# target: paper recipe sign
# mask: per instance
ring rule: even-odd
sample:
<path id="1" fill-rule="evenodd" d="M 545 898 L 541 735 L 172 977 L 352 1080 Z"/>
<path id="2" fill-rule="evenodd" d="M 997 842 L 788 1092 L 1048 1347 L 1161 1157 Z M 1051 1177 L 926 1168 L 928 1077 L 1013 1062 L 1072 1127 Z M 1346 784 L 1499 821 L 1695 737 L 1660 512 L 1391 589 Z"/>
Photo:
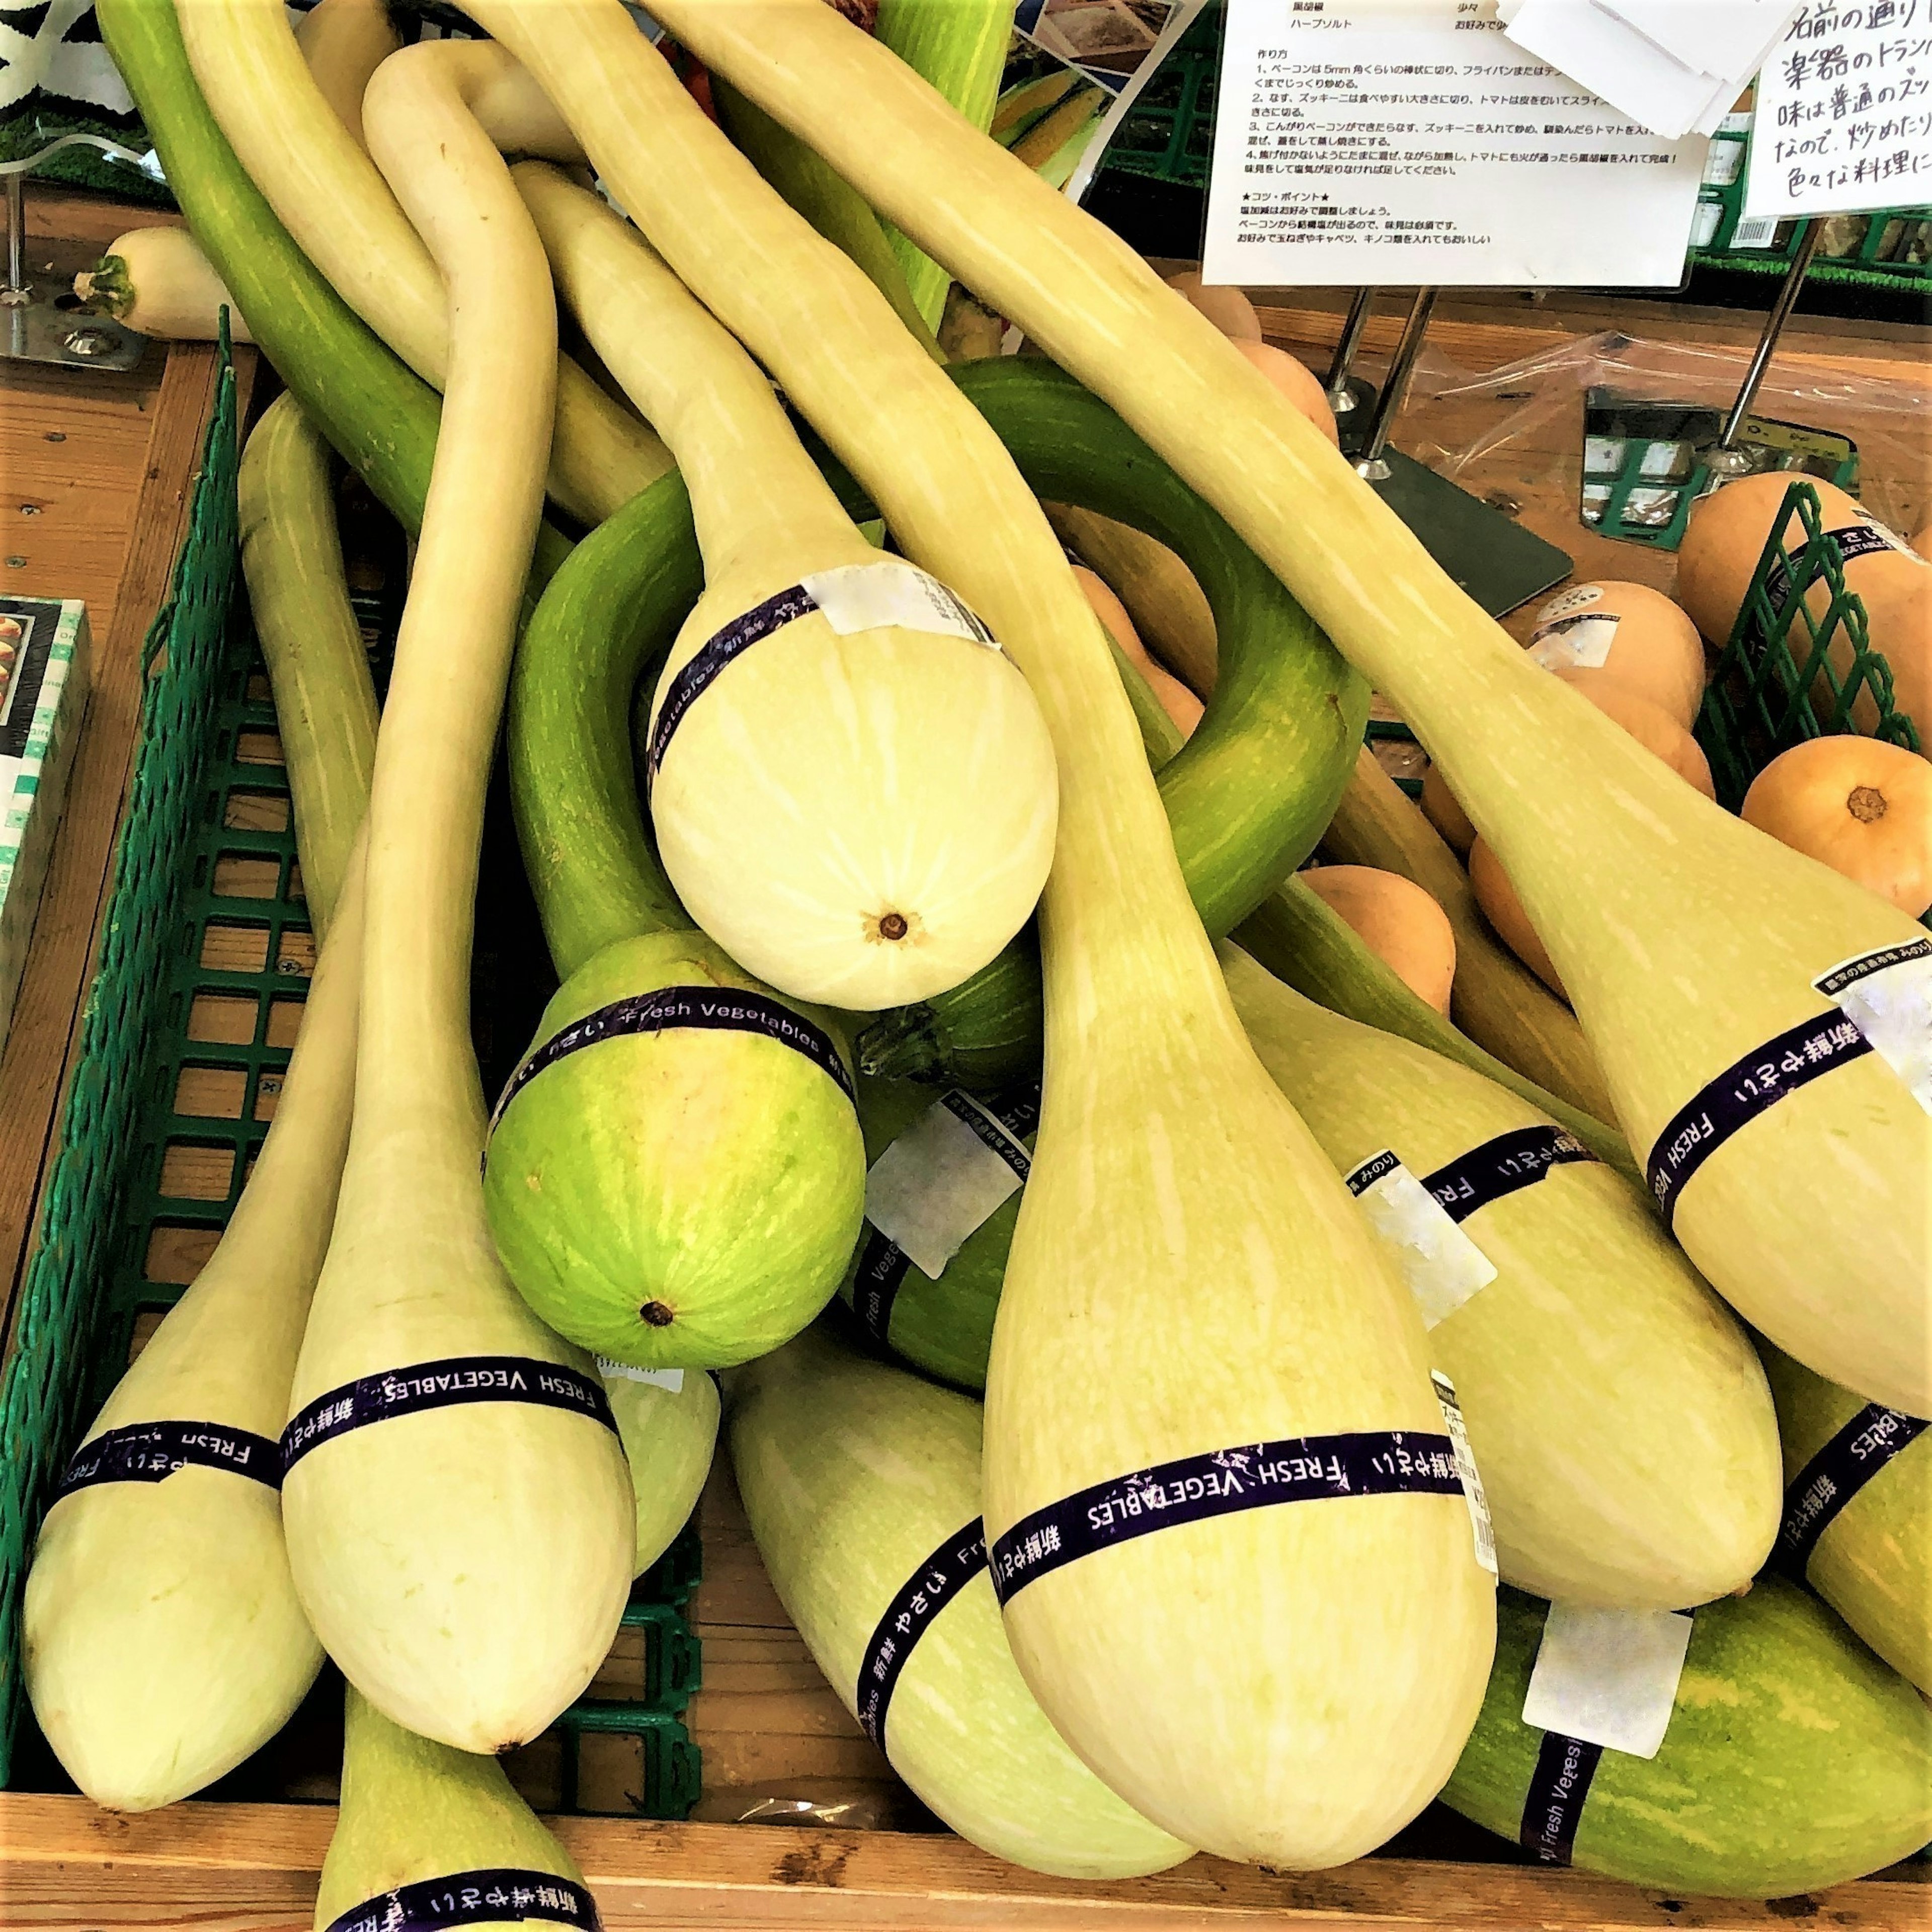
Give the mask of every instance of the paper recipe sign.
<path id="1" fill-rule="evenodd" d="M 1493 0 L 1229 0 L 1204 256 L 1207 280 L 1254 285 L 1341 284 L 1674 286 L 1681 280 L 1706 144 L 1702 138 L 1660 139 L 1504 37 Z"/>
<path id="2" fill-rule="evenodd" d="M 1857 212 L 1921 206 L 1932 199 L 1932 0 L 1864 0 L 1844 6 L 1808 0 L 1762 69 L 1758 83 L 1754 130 L 1743 213 L 1746 219 Z"/>

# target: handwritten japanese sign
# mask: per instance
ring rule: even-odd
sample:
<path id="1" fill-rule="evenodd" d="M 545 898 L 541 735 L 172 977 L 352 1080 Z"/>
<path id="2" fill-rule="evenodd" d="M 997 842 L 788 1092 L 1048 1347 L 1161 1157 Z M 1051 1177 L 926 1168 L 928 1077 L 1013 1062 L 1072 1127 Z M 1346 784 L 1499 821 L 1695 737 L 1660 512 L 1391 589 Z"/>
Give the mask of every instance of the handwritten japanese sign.
<path id="1" fill-rule="evenodd" d="M 1846 5 L 1808 0 L 1761 72 L 1744 212 L 1748 218 L 1808 216 L 1921 206 L 1932 200 L 1932 0 L 1859 0 Z"/>

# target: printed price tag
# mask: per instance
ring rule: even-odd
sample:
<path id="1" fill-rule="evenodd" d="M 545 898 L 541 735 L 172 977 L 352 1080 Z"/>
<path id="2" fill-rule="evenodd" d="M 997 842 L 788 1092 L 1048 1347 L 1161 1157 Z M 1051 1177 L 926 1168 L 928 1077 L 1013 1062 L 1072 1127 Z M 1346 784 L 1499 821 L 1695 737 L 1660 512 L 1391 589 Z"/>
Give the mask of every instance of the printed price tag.
<path id="1" fill-rule="evenodd" d="M 1454 1384 L 1442 1372 L 1431 1370 L 1431 1381 L 1448 1431 L 1471 1521 L 1476 1556 L 1480 1565 L 1494 1576 L 1498 1571 L 1492 1522 Z"/>
<path id="2" fill-rule="evenodd" d="M 1528 652 L 1532 660 L 1546 669 L 1600 668 L 1607 660 L 1618 632 L 1619 620 L 1616 615 L 1593 611 L 1590 607 L 1601 600 L 1604 593 L 1598 586 L 1582 586 L 1551 601 L 1538 615 Z"/>
<path id="3" fill-rule="evenodd" d="M 926 572 L 900 560 L 884 559 L 812 574 L 801 579 L 802 587 L 836 632 L 842 636 L 874 628 L 896 626 L 934 634 L 950 635 L 998 648 L 990 632 L 948 587 Z"/>
<path id="4" fill-rule="evenodd" d="M 1504 36 L 1492 0 L 1228 0 L 1203 260 L 1208 281 L 1252 285 L 1673 286 L 1680 280 L 1703 166 L 1702 140 L 1663 140 Z"/>
<path id="5" fill-rule="evenodd" d="M 1880 950 L 1846 961 L 1813 982 L 1815 988 L 1834 1000 L 1880 1058 L 1902 1079 L 1921 1107 L 1932 1113 L 1932 939 Z"/>
<path id="6" fill-rule="evenodd" d="M 1646 1760 L 1655 1757 L 1664 1739 L 1694 1627 L 1691 1616 L 1682 1612 L 1602 1609 L 1557 1603 L 1550 1605 L 1521 1714 L 1525 1724 Z"/>
<path id="7" fill-rule="evenodd" d="M 1497 1269 L 1431 1192 L 1402 1166 L 1392 1150 L 1385 1149 L 1366 1160 L 1343 1178 L 1375 1232 L 1386 1244 L 1397 1272 L 1418 1306 L 1426 1328 L 1432 1329 L 1497 1277 Z"/>

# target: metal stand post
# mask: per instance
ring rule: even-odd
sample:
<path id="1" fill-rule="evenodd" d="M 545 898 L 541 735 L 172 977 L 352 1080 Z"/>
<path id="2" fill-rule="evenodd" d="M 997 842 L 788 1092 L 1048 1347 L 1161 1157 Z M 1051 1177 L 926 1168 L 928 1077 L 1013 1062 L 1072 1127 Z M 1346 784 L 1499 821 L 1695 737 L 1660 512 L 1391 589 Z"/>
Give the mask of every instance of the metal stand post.
<path id="1" fill-rule="evenodd" d="M 1808 222 L 1797 252 L 1785 274 L 1718 445 L 1708 454 L 1708 466 L 1714 475 L 1732 477 L 1745 473 L 1753 466 L 1750 458 L 1736 446 L 1784 330 L 1795 308 L 1822 235 L 1822 224 L 1814 218 Z"/>
<path id="2" fill-rule="evenodd" d="M 10 308 L 22 305 L 31 300 L 31 291 L 25 280 L 24 260 L 25 223 L 23 173 L 14 171 L 6 176 L 7 224 L 7 280 L 0 288 L 0 304 Z"/>
<path id="3" fill-rule="evenodd" d="M 1339 417 L 1350 413 L 1356 408 L 1358 398 L 1348 379 L 1378 290 L 1372 287 L 1363 287 L 1354 293 L 1324 385 L 1332 412 Z"/>
<path id="4" fill-rule="evenodd" d="M 1380 392 L 1364 448 L 1354 464 L 1358 473 L 1370 482 L 1386 482 L 1392 471 L 1383 454 L 1395 418 L 1402 406 L 1438 292 L 1433 287 L 1418 290 Z"/>

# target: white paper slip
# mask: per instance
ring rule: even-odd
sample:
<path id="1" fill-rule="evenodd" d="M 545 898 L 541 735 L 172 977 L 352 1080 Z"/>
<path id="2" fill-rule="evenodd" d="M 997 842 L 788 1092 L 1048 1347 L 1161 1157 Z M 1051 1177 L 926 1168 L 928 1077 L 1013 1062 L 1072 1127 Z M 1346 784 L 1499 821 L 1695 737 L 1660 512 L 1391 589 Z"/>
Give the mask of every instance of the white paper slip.
<path id="1" fill-rule="evenodd" d="M 882 558 L 876 561 L 843 566 L 806 576 L 800 582 L 836 632 L 842 635 L 892 626 L 934 634 L 955 636 L 998 647 L 987 628 L 948 587 L 926 572 L 899 559 Z"/>
<path id="2" fill-rule="evenodd" d="M 1557 1603 L 1550 1605 L 1521 1714 L 1525 1724 L 1644 1759 L 1654 1758 L 1666 1736 L 1692 1632 L 1693 1617 L 1682 1612 L 1600 1609 Z"/>
<path id="3" fill-rule="evenodd" d="M 1922 1108 L 1932 1113 L 1932 939 L 1904 943 L 1842 962 L 1814 982 L 1814 988 L 1832 1000 L 1855 1024 L 1874 1052 L 1900 1078 Z"/>
<path id="4" fill-rule="evenodd" d="M 686 1372 L 681 1369 L 651 1370 L 621 1363 L 600 1355 L 593 1358 L 595 1366 L 604 1381 L 618 1379 L 661 1388 L 673 1394 L 681 1393 Z"/>
<path id="5" fill-rule="evenodd" d="M 1724 82 L 1696 67 L 1686 65 L 1640 32 L 1602 7 L 1574 0 L 1526 0 L 1506 28 L 1511 40 L 1651 132 L 1672 139 L 1692 131 Z"/>
<path id="6" fill-rule="evenodd" d="M 1421 1312 L 1426 1328 L 1432 1329 L 1497 1278 L 1498 1270 L 1472 1238 L 1390 1150 L 1384 1149 L 1363 1162 L 1343 1178 Z"/>
<path id="7" fill-rule="evenodd" d="M 867 1173 L 865 1218 L 928 1276 L 936 1279 L 968 1238 L 1022 1186 L 1030 1165 L 1025 1149 L 992 1115 L 969 1096 L 956 1090 L 946 1093 L 886 1149 Z"/>
<path id="8" fill-rule="evenodd" d="M 1880 4 L 1832 5 L 1808 0 L 1764 62 L 1760 74 L 1743 212 L 1746 218 L 1765 219 L 1914 207 L 1932 200 L 1932 36 L 1928 36 L 1928 0 L 1881 0 Z"/>
<path id="9" fill-rule="evenodd" d="M 1681 279 L 1704 158 L 1702 140 L 1663 140 L 1505 37 L 1493 0 L 1228 0 L 1203 261 L 1209 282 L 1268 285 L 1675 286 Z"/>
<path id="10" fill-rule="evenodd" d="M 1700 70 L 1729 84 L 1726 110 L 1798 11 L 1799 0 L 1592 0 L 1592 4 L 1628 24 L 1688 68 Z"/>
<path id="11" fill-rule="evenodd" d="M 1453 1383 L 1445 1374 L 1432 1370 L 1431 1381 L 1450 1436 L 1471 1521 L 1476 1556 L 1480 1565 L 1493 1576 L 1498 1573 L 1492 1520 L 1464 1420 Z"/>

